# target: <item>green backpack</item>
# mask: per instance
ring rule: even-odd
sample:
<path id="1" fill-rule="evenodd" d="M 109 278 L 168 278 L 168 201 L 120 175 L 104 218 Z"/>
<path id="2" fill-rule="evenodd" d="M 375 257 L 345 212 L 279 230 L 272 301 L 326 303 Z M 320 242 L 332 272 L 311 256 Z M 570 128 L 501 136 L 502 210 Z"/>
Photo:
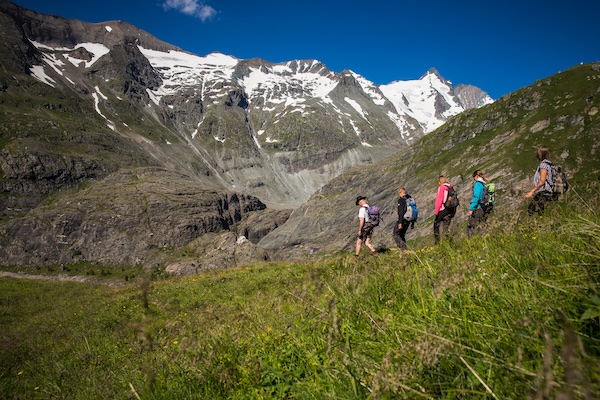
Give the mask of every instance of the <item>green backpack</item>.
<path id="1" fill-rule="evenodd" d="M 491 212 L 494 210 L 495 196 L 495 183 L 490 182 L 483 184 L 484 188 L 479 204 L 480 206 L 486 214 Z"/>

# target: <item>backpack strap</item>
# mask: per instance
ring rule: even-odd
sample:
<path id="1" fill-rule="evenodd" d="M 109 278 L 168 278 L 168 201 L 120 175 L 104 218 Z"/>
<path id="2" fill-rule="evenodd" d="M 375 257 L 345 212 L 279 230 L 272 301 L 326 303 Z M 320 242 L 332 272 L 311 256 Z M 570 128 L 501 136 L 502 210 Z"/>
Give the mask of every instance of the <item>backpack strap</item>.
<path id="1" fill-rule="evenodd" d="M 549 169 L 547 172 L 545 181 L 548 185 L 550 188 L 552 192 L 553 190 L 553 183 L 554 177 L 552 177 L 552 172 L 553 167 L 554 165 L 550 160 L 544 159 L 540 164 L 546 163 L 549 167 Z M 550 181 L 549 178 L 551 177 L 553 178 Z"/>

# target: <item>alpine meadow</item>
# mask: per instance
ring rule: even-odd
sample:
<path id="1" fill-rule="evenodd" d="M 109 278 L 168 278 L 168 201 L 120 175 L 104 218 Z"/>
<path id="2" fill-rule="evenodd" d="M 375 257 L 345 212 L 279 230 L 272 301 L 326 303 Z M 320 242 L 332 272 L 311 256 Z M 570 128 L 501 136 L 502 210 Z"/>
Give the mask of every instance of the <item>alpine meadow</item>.
<path id="1" fill-rule="evenodd" d="M 483 90 L 467 85 L 453 86 L 432 68 L 419 80 L 379 86 L 348 70 L 337 74 L 315 59 L 275 64 L 260 59 L 242 60 L 216 53 L 199 58 L 121 21 L 93 24 L 35 13 L 0 0 L 0 189 L 0 398 L 14 399 L 597 399 L 600 389 L 600 62 L 577 65 L 493 101 Z M 539 215 L 527 213 L 539 145 L 549 147 L 552 160 L 566 171 L 570 188 Z M 467 209 L 473 190 L 472 172 L 479 169 L 496 185 L 495 208 L 479 233 L 466 235 Z M 440 174 L 450 179 L 461 201 L 447 238 L 433 245 L 434 201 Z M 371 240 L 380 256 L 353 255 L 358 219 L 357 196 L 366 196 L 382 213 Z M 406 187 L 419 206 L 419 218 L 407 234 L 409 251 L 398 251 L 392 235 L 399 187 Z"/>

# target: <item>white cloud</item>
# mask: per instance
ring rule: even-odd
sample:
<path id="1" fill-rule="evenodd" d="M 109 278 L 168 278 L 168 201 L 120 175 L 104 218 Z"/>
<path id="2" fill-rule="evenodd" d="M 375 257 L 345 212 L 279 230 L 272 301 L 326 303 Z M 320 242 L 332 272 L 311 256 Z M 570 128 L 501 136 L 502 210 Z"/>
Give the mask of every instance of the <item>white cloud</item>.
<path id="1" fill-rule="evenodd" d="M 166 9 L 174 9 L 182 13 L 198 18 L 203 22 L 215 16 L 217 12 L 214 8 L 205 3 L 201 0 L 165 0 L 162 6 Z"/>

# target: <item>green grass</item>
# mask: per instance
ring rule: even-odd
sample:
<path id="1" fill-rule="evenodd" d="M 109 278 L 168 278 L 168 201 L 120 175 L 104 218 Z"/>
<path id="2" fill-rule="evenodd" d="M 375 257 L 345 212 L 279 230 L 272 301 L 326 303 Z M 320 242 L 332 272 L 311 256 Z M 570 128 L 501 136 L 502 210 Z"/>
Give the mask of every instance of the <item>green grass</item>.
<path id="1" fill-rule="evenodd" d="M 515 399 L 528 398 L 584 398 L 600 394 L 600 320 L 599 280 L 600 244 L 600 194 L 592 187 L 591 195 L 572 192 L 566 200 L 552 204 L 543 218 L 515 214 L 490 220 L 490 233 L 468 239 L 460 237 L 433 247 L 421 247 L 410 253 L 384 252 L 378 260 L 368 256 L 356 263 L 351 255 L 339 254 L 319 262 L 272 262 L 177 279 L 150 280 L 120 288 L 97 284 L 0 278 L 0 322 L 3 328 L 0 355 L 0 390 L 4 398 L 53 398 L 86 399 L 125 398 L 159 399 L 274 398 L 349 399 L 430 398 L 434 399 L 479 398 Z"/>

